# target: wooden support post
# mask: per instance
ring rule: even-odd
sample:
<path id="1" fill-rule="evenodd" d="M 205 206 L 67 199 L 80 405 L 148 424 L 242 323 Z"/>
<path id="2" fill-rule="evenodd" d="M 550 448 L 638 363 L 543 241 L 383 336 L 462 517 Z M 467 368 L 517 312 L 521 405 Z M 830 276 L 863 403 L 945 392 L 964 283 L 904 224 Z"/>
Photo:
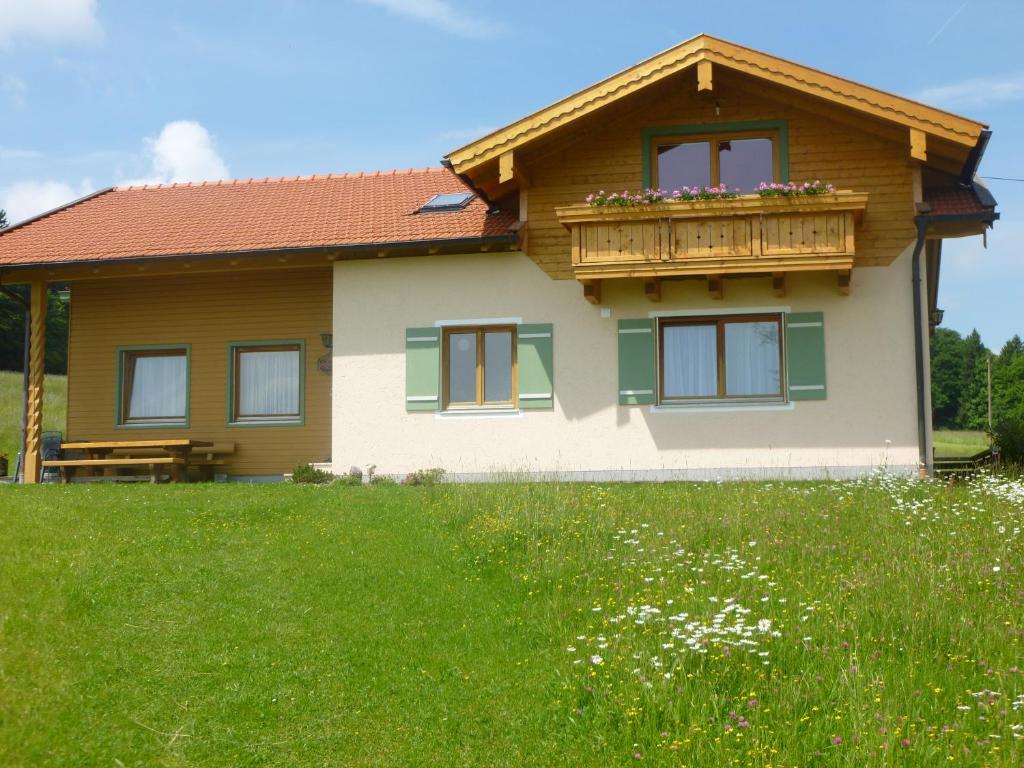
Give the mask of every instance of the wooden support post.
<path id="1" fill-rule="evenodd" d="M 595 281 L 586 281 L 582 283 L 583 287 L 583 294 L 585 299 L 590 303 L 596 305 L 601 304 L 601 285 L 600 281 L 593 280 Z"/>
<path id="2" fill-rule="evenodd" d="M 712 62 L 707 60 L 702 60 L 697 63 L 698 92 L 713 90 L 712 69 Z"/>
<path id="3" fill-rule="evenodd" d="M 850 270 L 839 271 L 837 278 L 838 288 L 839 295 L 847 296 L 850 292 L 851 274 Z"/>
<path id="4" fill-rule="evenodd" d="M 785 273 L 782 272 L 772 273 L 772 289 L 775 296 L 780 298 L 786 295 Z"/>
<path id="5" fill-rule="evenodd" d="M 30 318 L 28 402 L 25 455 L 23 464 L 24 482 L 28 484 L 34 484 L 41 481 L 41 445 L 44 374 L 45 360 L 45 325 L 47 305 L 47 285 L 45 281 L 37 280 L 31 284 L 30 295 Z"/>
<path id="6" fill-rule="evenodd" d="M 715 300 L 722 300 L 724 292 L 723 285 L 723 279 L 721 275 L 708 275 L 708 289 L 711 298 Z"/>
<path id="7" fill-rule="evenodd" d="M 661 278 L 655 277 L 644 280 L 644 292 L 646 297 L 653 302 L 661 302 Z"/>
<path id="8" fill-rule="evenodd" d="M 914 128 L 909 128 L 910 144 L 910 155 L 912 159 L 922 162 L 927 162 L 927 147 L 926 134 L 922 130 Z"/>

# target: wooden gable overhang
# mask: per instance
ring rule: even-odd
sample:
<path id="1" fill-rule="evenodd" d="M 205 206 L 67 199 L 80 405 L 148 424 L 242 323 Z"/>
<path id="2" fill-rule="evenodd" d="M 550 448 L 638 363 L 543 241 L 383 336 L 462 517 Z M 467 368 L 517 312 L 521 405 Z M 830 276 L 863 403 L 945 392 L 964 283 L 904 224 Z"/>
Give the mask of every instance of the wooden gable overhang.
<path id="1" fill-rule="evenodd" d="M 713 92 L 717 66 L 845 108 L 903 130 L 909 157 L 957 172 L 969 162 L 973 151 L 988 138 L 985 124 L 708 35 L 699 35 L 447 154 L 444 162 L 485 197 L 495 200 L 529 184 L 529 169 L 517 160 L 517 150 L 524 150 L 527 146 L 645 88 L 691 68 L 696 68 L 699 90 Z"/>

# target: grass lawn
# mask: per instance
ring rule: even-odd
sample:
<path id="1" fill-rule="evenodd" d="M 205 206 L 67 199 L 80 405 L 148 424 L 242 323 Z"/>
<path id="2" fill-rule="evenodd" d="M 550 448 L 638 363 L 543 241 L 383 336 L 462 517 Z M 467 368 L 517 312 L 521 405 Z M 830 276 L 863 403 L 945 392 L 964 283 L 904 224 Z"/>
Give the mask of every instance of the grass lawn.
<path id="1" fill-rule="evenodd" d="M 980 430 L 935 430 L 933 437 L 936 456 L 941 457 L 965 457 L 973 455 L 989 448 L 990 442 L 987 434 Z"/>
<path id="2" fill-rule="evenodd" d="M 1024 755 L 1024 483 L 986 480 L 971 486 L 877 480 L 852 483 L 374 487 L 233 486 L 229 485 L 0 487 L 0 765 L 7 766 L 562 766 L 646 764 L 682 766 L 1021 766 Z"/>
<path id="3" fill-rule="evenodd" d="M 9 471 L 13 474 L 17 454 L 20 449 L 22 414 L 22 373 L 16 372 L 0 371 L 0 454 L 8 455 L 10 467 Z M 66 423 L 66 403 L 67 381 L 65 376 L 52 376 L 46 376 L 44 383 L 44 430 L 55 430 L 64 432 Z"/>

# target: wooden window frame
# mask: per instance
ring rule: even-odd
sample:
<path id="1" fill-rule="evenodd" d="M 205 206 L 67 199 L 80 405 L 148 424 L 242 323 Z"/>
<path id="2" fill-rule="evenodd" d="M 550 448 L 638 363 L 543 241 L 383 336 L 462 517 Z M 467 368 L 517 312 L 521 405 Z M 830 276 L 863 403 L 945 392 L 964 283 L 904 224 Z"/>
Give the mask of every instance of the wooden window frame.
<path id="1" fill-rule="evenodd" d="M 229 424 L 235 426 L 243 426 L 302 425 L 304 418 L 305 361 L 304 356 L 304 344 L 300 341 L 281 341 L 279 342 L 246 342 L 230 344 L 229 406 Z M 293 351 L 299 354 L 298 368 L 298 409 L 297 413 L 245 415 L 241 413 L 240 406 L 241 373 L 240 368 L 240 358 L 243 353 L 273 352 L 275 351 Z"/>
<path id="2" fill-rule="evenodd" d="M 786 402 L 785 354 L 784 349 L 784 317 L 782 313 L 757 313 L 749 314 L 693 316 L 661 318 L 658 323 L 657 356 L 658 388 L 659 403 L 674 404 L 701 402 Z M 779 388 L 778 393 L 766 393 L 751 395 L 727 395 L 726 390 L 726 370 L 725 325 L 732 323 L 747 323 L 752 322 L 775 322 L 778 328 Z M 716 359 L 717 393 L 712 396 L 665 396 L 664 343 L 665 328 L 681 326 L 716 326 Z"/>
<path id="3" fill-rule="evenodd" d="M 781 139 L 779 130 L 754 130 L 717 133 L 688 134 L 657 136 L 653 136 L 650 141 L 651 175 L 651 187 L 658 189 L 660 184 L 658 162 L 658 148 L 665 145 L 674 145 L 705 142 L 709 143 L 710 163 L 710 185 L 716 187 L 720 185 L 720 162 L 716 144 L 723 141 L 735 141 L 749 139 L 766 139 L 772 142 L 772 180 L 762 180 L 776 182 L 781 179 Z"/>
<path id="4" fill-rule="evenodd" d="M 187 427 L 189 422 L 190 378 L 190 346 L 186 344 L 179 345 L 161 345 L 119 348 L 117 352 L 118 356 L 117 414 L 116 427 Z M 135 371 L 133 363 L 143 357 L 183 357 L 185 362 L 185 412 L 183 416 L 159 416 L 131 417 L 129 412 Z"/>
<path id="5" fill-rule="evenodd" d="M 497 325 L 453 326 L 443 328 L 441 354 L 442 376 L 442 401 L 444 410 L 514 409 L 518 406 L 517 326 L 506 324 Z M 509 332 L 511 336 L 511 399 L 504 401 L 485 401 L 485 371 L 486 367 L 484 335 L 492 332 Z M 451 335 L 472 333 L 476 335 L 476 401 L 450 401 L 450 362 L 449 349 Z"/>

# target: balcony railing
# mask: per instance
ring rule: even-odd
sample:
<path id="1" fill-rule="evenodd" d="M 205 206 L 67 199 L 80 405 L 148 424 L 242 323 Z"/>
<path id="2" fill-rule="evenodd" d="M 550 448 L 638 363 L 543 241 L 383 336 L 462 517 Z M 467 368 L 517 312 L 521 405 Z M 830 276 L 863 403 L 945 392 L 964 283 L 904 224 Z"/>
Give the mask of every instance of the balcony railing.
<path id="1" fill-rule="evenodd" d="M 574 205 L 555 209 L 560 221 L 571 231 L 572 262 L 576 278 L 585 281 L 634 277 L 779 273 L 810 270 L 851 270 L 855 249 L 855 231 L 868 202 L 868 194 L 842 191 L 825 195 L 766 198 L 750 195 L 729 199 L 697 201 L 676 201 L 633 207 Z"/>

